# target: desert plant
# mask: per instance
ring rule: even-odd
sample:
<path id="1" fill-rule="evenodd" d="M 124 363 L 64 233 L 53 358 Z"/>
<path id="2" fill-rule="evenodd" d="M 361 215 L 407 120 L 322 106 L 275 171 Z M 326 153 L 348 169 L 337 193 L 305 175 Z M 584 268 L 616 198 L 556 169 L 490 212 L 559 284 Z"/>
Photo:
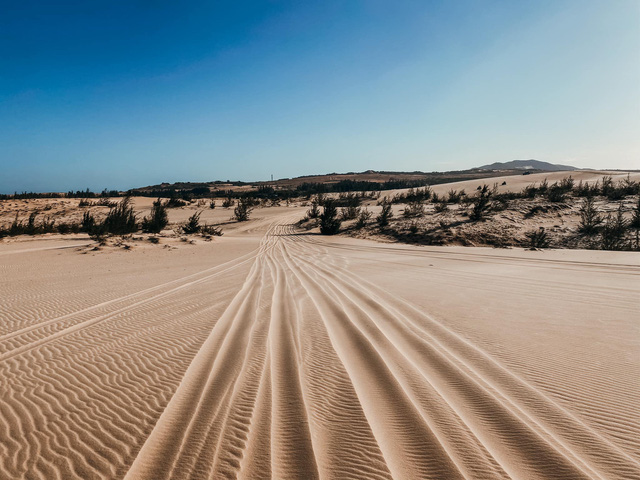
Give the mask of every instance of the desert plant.
<path id="1" fill-rule="evenodd" d="M 547 193 L 547 197 L 549 201 L 556 203 L 564 201 L 564 197 L 566 190 L 562 186 L 557 183 L 555 183 L 549 187 Z"/>
<path id="2" fill-rule="evenodd" d="M 548 181 L 546 177 L 540 184 L 538 188 L 537 189 L 539 193 L 544 194 L 546 193 L 549 185 L 548 186 Z"/>
<path id="3" fill-rule="evenodd" d="M 523 198 L 527 198 L 531 199 L 535 198 L 537 192 L 537 188 L 533 185 L 528 185 L 523 189 L 522 194 Z"/>
<path id="4" fill-rule="evenodd" d="M 460 201 L 464 198 L 465 194 L 464 190 L 460 191 L 457 191 L 453 189 L 450 189 L 447 195 L 447 202 L 450 203 L 455 204 L 460 203 Z"/>
<path id="5" fill-rule="evenodd" d="M 323 211 L 320 215 L 320 232 L 324 235 L 332 235 L 337 234 L 339 230 L 341 225 L 341 221 L 338 217 L 338 213 L 337 208 L 333 200 L 329 199 L 324 201 Z"/>
<path id="6" fill-rule="evenodd" d="M 187 202 L 175 196 L 171 196 L 164 206 L 167 208 L 179 208 L 187 205 Z"/>
<path id="7" fill-rule="evenodd" d="M 360 207 L 352 205 L 349 205 L 349 206 L 341 208 L 341 217 L 343 221 L 350 220 L 357 218 L 360 212 Z"/>
<path id="8" fill-rule="evenodd" d="M 318 200 L 317 198 L 313 200 L 312 199 L 311 206 L 307 212 L 307 217 L 310 219 L 314 219 L 319 217 L 320 213 Z"/>
<path id="9" fill-rule="evenodd" d="M 490 208 L 490 199 L 493 192 L 489 190 L 489 188 L 485 183 L 480 189 L 477 193 L 473 200 L 472 205 L 472 210 L 469 217 L 472 221 L 478 221 L 482 220 Z"/>
<path id="10" fill-rule="evenodd" d="M 623 212 L 622 205 L 620 205 L 615 215 L 608 214 L 601 230 L 601 248 L 604 250 L 622 250 L 624 247 L 624 237 L 627 226 L 627 222 L 624 217 Z"/>
<path id="11" fill-rule="evenodd" d="M 393 213 L 391 203 L 386 199 L 381 202 L 382 209 L 380 214 L 376 218 L 378 225 L 382 228 L 388 226 L 389 220 L 393 217 Z"/>
<path id="12" fill-rule="evenodd" d="M 200 232 L 204 235 L 220 236 L 224 235 L 221 229 L 213 225 L 208 225 L 206 224 L 201 227 Z"/>
<path id="13" fill-rule="evenodd" d="M 201 211 L 197 211 L 192 215 L 182 227 L 183 233 L 188 234 L 194 234 L 200 232 L 201 226 L 199 222 L 201 213 Z"/>
<path id="14" fill-rule="evenodd" d="M 367 223 L 370 219 L 372 215 L 372 214 L 367 208 L 361 210 L 359 215 L 355 224 L 355 228 L 357 229 L 361 229 L 365 227 Z"/>
<path id="15" fill-rule="evenodd" d="M 443 202 L 444 203 L 436 203 L 435 206 L 435 212 L 438 213 L 443 213 L 448 211 L 449 209 L 448 205 L 447 204 Z"/>
<path id="16" fill-rule="evenodd" d="M 234 210 L 234 215 L 235 219 L 239 222 L 247 221 L 252 210 L 252 203 L 250 199 L 246 197 L 243 197 L 238 200 L 238 203 Z"/>
<path id="17" fill-rule="evenodd" d="M 224 208 L 229 208 L 235 204 L 235 202 L 233 198 L 229 196 L 223 201 L 222 206 Z"/>
<path id="18" fill-rule="evenodd" d="M 632 213 L 632 217 L 629 226 L 637 230 L 640 230 L 640 196 Z"/>
<path id="19" fill-rule="evenodd" d="M 603 221 L 602 217 L 596 208 L 594 198 L 591 196 L 586 196 L 579 210 L 580 216 L 580 222 L 578 228 L 579 232 L 586 235 L 592 235 L 596 233 Z"/>
<path id="20" fill-rule="evenodd" d="M 602 180 L 601 193 L 604 196 L 608 196 L 613 188 L 614 188 L 614 185 L 613 180 L 611 176 L 603 176 Z"/>
<path id="21" fill-rule="evenodd" d="M 404 217 L 409 218 L 421 217 L 424 216 L 424 204 L 420 201 L 415 201 L 406 205 L 406 206 L 403 212 Z"/>
<path id="22" fill-rule="evenodd" d="M 106 233 L 118 235 L 124 235 L 135 232 L 139 229 L 133 207 L 131 205 L 130 197 L 127 196 L 119 203 L 115 206 L 111 208 L 106 217 L 102 223 L 102 227 Z"/>
<path id="23" fill-rule="evenodd" d="M 215 209 L 216 205 L 216 204 L 215 200 L 212 200 L 209 205 L 210 207 L 210 209 Z"/>
<path id="24" fill-rule="evenodd" d="M 414 219 L 409 226 L 409 232 L 414 235 L 418 233 L 419 227 L 418 223 Z"/>
<path id="25" fill-rule="evenodd" d="M 81 226 L 81 230 L 87 233 L 92 233 L 96 225 L 96 221 L 94 215 L 89 211 L 85 211 L 82 219 Z"/>
<path id="26" fill-rule="evenodd" d="M 158 233 L 166 227 L 168 223 L 168 219 L 167 208 L 159 197 L 153 204 L 149 217 L 144 217 L 142 221 L 142 231 L 148 233 Z"/>
<path id="27" fill-rule="evenodd" d="M 525 233 L 528 243 L 529 248 L 534 249 L 548 248 L 550 244 L 547 234 L 544 227 L 539 227 L 539 229 L 530 231 Z"/>
<path id="28" fill-rule="evenodd" d="M 624 191 L 625 195 L 631 195 L 640 194 L 640 183 L 630 179 L 630 174 L 628 174 L 626 178 L 621 181 L 621 186 Z"/>

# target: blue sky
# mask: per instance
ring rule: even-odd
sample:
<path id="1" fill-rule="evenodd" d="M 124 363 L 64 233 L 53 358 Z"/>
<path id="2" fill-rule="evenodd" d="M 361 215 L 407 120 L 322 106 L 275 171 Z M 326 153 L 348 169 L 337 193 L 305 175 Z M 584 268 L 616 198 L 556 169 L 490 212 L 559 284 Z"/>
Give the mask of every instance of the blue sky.
<path id="1" fill-rule="evenodd" d="M 123 189 L 166 181 L 255 180 L 319 173 L 376 170 L 448 170 L 469 168 L 496 161 L 529 158 L 593 168 L 640 168 L 640 4 L 637 0 L 331 1 L 97 1 L 25 2 L 3 2 L 0 24 L 0 192 L 114 188 Z"/>

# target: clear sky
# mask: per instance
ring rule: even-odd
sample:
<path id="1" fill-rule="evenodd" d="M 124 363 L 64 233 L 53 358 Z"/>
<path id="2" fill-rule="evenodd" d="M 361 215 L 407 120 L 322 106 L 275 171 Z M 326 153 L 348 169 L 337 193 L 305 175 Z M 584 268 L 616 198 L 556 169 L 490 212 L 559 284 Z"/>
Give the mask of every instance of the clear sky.
<path id="1" fill-rule="evenodd" d="M 217 1 L 121 0 L 0 1 L 0 192 L 114 188 L 123 189 L 166 181 L 255 180 L 320 173 L 374 170 L 454 170 L 500 161 L 529 158 L 593 168 L 640 168 L 640 0 L 427 0 Z"/>

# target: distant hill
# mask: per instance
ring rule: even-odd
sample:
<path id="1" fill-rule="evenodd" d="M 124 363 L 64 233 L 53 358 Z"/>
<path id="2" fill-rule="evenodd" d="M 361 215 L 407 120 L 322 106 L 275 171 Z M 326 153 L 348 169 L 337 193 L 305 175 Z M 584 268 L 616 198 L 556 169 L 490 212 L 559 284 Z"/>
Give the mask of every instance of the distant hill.
<path id="1" fill-rule="evenodd" d="M 554 164 L 542 161 L 531 159 L 527 160 L 515 160 L 507 162 L 497 162 L 492 164 L 479 167 L 479 169 L 486 170 L 532 170 L 555 171 L 577 170 L 579 168 L 573 166 Z"/>

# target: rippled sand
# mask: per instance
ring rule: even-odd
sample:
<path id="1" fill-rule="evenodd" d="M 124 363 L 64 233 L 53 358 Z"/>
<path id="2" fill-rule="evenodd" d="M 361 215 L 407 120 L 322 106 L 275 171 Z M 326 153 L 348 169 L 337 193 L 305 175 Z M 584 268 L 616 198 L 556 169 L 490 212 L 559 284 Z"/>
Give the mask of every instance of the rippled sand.
<path id="1" fill-rule="evenodd" d="M 572 479 L 640 479 L 640 256 L 636 253 L 569 251 L 538 252 L 476 248 L 418 247 L 314 235 L 294 230 L 301 209 L 261 209 L 254 220 L 212 242 L 167 249 L 153 245 L 127 250 L 80 254 L 74 240 L 40 240 L 0 245 L 0 478 L 44 478 L 217 479 L 221 478 Z"/>

